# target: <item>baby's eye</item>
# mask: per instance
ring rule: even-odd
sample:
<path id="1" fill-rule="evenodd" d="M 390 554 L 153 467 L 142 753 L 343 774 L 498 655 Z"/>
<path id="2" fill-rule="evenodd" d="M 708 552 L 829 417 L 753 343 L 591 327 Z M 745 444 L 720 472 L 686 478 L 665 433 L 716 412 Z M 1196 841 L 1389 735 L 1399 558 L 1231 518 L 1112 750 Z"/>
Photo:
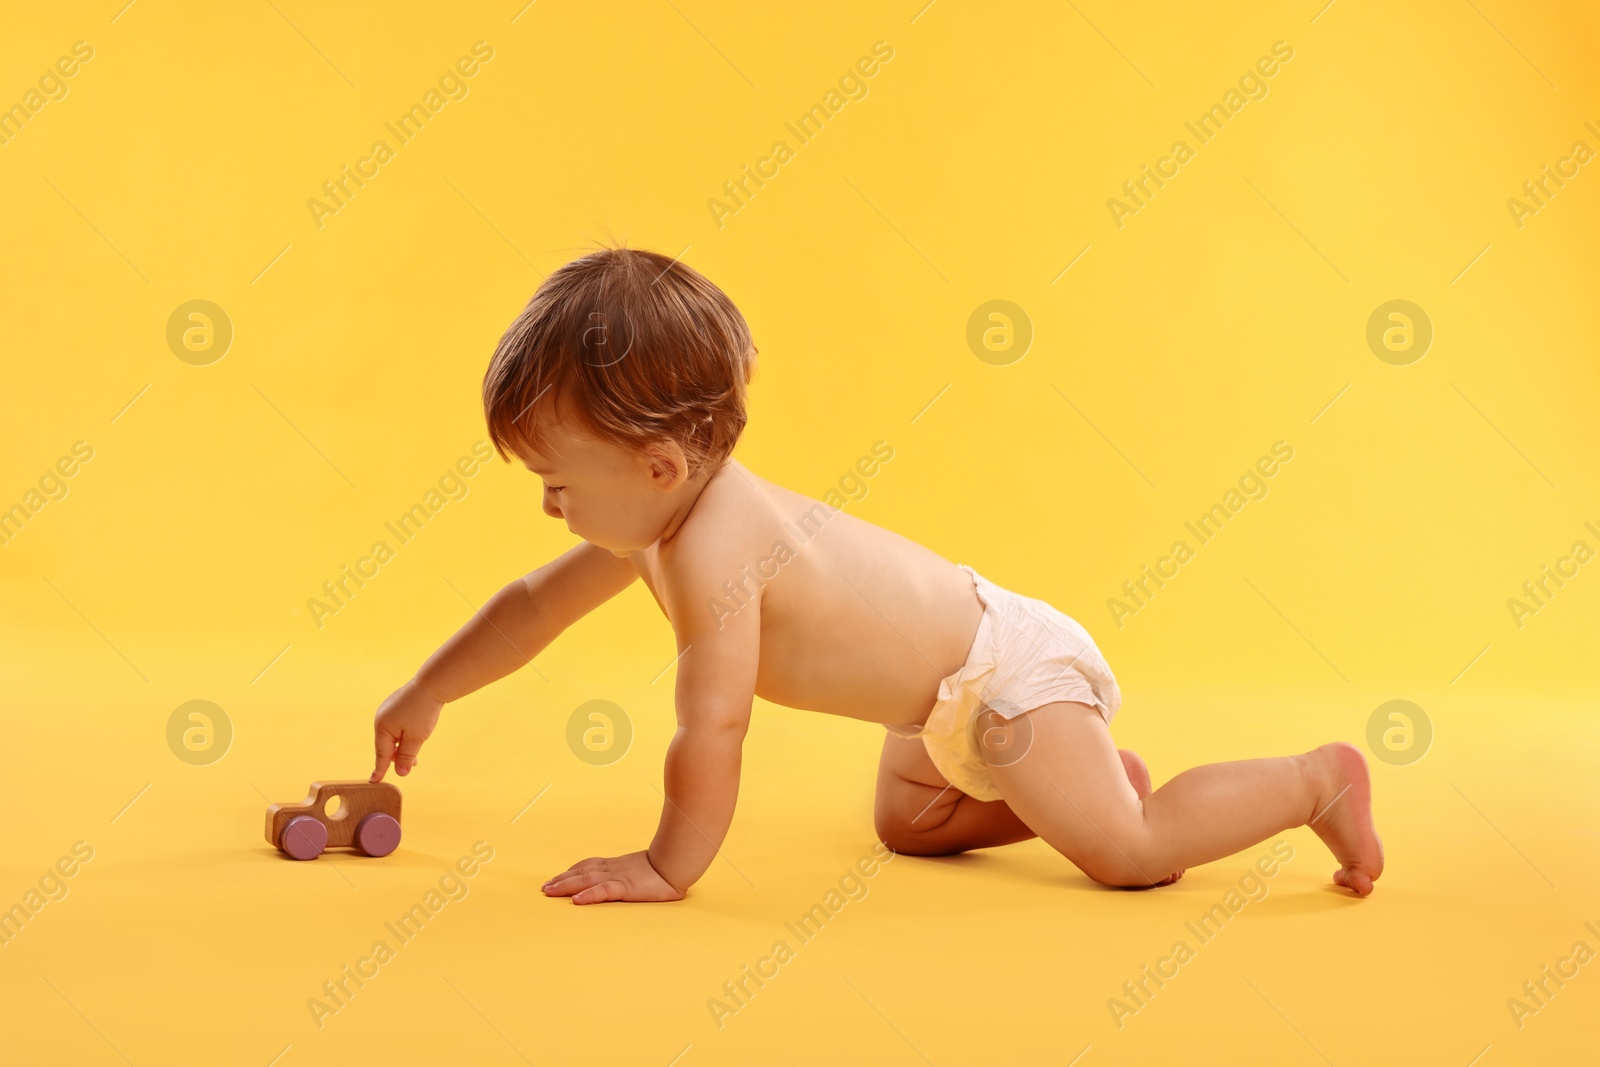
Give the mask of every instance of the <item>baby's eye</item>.
<path id="1" fill-rule="evenodd" d="M 562 491 L 567 487 L 563 486 L 553 486 L 546 484 L 544 488 L 549 492 L 558 492 Z"/>

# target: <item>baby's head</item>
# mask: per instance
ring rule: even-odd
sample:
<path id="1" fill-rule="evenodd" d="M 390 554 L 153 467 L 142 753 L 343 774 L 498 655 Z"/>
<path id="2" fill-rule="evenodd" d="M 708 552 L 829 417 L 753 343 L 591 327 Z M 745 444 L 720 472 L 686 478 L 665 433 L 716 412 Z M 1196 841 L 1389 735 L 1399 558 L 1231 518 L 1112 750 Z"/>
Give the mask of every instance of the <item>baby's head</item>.
<path id="1" fill-rule="evenodd" d="M 483 382 L 483 396 L 490 437 L 502 459 L 517 458 L 544 480 L 544 510 L 586 540 L 622 555 L 657 542 L 681 507 L 730 456 L 746 423 L 745 395 L 758 354 L 742 315 L 722 291 L 690 267 L 655 252 L 608 246 L 569 262 L 549 276 L 499 342 Z"/>

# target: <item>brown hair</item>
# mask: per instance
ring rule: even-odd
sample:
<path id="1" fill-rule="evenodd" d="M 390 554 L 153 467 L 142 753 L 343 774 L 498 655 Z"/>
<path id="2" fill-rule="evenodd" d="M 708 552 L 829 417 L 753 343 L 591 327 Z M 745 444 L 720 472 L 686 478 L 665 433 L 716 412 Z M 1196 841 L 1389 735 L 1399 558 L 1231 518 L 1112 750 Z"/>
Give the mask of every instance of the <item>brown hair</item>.
<path id="1" fill-rule="evenodd" d="M 636 449 L 667 437 L 677 442 L 688 458 L 690 476 L 730 455 L 746 423 L 745 396 L 758 354 L 746 322 L 731 300 L 704 276 L 680 262 L 649 250 L 604 246 L 558 268 L 541 285 L 497 345 L 483 382 L 483 399 L 490 437 L 503 460 L 519 438 L 543 453 L 548 437 L 532 410 L 549 391 L 547 413 L 568 408 L 595 437 Z"/>

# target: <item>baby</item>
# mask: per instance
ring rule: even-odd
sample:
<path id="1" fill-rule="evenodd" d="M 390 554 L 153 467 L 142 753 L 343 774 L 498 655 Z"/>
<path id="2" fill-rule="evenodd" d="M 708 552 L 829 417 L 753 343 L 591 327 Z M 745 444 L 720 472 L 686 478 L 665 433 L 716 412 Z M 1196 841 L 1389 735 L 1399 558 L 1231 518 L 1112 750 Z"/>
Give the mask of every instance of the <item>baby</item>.
<path id="1" fill-rule="evenodd" d="M 568 627 L 637 580 L 643 580 L 676 634 L 676 732 L 666 752 L 661 822 L 647 850 L 583 860 L 544 883 L 543 892 L 579 903 L 681 900 L 713 861 L 732 821 L 753 698 L 885 725 L 873 816 L 877 835 L 897 854 L 945 855 L 1040 837 L 1098 883 L 1131 888 L 1169 884 L 1192 865 L 1232 855 L 1290 828 L 1309 824 L 1336 856 L 1335 883 L 1365 897 L 1384 868 L 1365 759 L 1353 745 L 1334 742 L 1302 754 L 1206 765 L 1187 770 L 1154 791 L 1142 759 L 1114 745 L 1108 727 L 1122 699 L 1110 669 L 1084 627 L 1047 603 L 1012 592 L 904 537 L 764 479 L 730 456 L 746 423 L 745 394 L 758 354 L 745 321 L 727 296 L 697 271 L 653 252 L 608 247 L 565 264 L 545 281 L 497 345 L 482 388 L 489 434 L 503 459 L 512 454 L 543 481 L 543 510 L 583 540 L 577 546 L 503 588 L 376 711 L 374 781 L 413 770 L 444 706 L 521 667 Z"/>

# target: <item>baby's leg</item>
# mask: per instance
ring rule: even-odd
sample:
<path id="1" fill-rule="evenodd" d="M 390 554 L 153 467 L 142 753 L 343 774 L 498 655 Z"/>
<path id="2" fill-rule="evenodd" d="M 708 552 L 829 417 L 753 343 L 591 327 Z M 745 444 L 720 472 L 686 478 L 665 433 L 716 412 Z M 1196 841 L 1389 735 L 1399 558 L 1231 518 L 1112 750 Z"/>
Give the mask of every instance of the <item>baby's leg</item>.
<path id="1" fill-rule="evenodd" d="M 934 765 L 921 739 L 900 737 L 891 733 L 887 735 L 881 757 L 875 803 L 875 829 L 885 844 L 899 853 L 911 855 L 950 855 L 977 848 L 991 847 L 1026 840 L 1038 836 L 1003 801 L 982 802 L 951 786 Z M 1144 762 L 1135 752 L 1118 750 L 1128 780 L 1141 799 L 1151 791 L 1150 776 Z M 1157 884 L 1163 884 L 1181 877 L 1181 871 Z"/>
<path id="2" fill-rule="evenodd" d="M 1008 765 L 991 766 L 992 775 L 1014 814 L 1093 879 L 1109 885 L 1153 885 L 1171 872 L 1233 854 L 1289 828 L 1310 824 L 1342 864 L 1333 880 L 1365 897 L 1383 868 L 1382 850 L 1371 819 L 1370 784 L 1365 760 L 1353 746 L 1337 742 L 1300 755 L 1212 764 L 1187 770 L 1141 800 L 1097 710 L 1083 703 L 1063 702 L 1046 705 L 997 727 L 1008 735 L 992 738 L 998 747 L 1026 748 L 1026 754 Z"/>
<path id="3" fill-rule="evenodd" d="M 1130 750 L 1117 749 L 1129 781 L 1141 801 L 1152 792 L 1151 778 L 1147 766 L 1141 757 Z M 1181 869 L 1148 886 L 1141 885 L 1128 888 L 1153 888 L 1171 884 L 1182 878 L 1184 873 Z"/>
<path id="4" fill-rule="evenodd" d="M 972 849 L 1013 843 L 1038 836 L 1001 801 L 982 802 L 951 786 L 934 765 L 921 738 L 907 738 L 888 733 L 881 753 L 874 812 L 875 830 L 882 841 L 897 853 L 922 856 L 949 855 Z"/>

